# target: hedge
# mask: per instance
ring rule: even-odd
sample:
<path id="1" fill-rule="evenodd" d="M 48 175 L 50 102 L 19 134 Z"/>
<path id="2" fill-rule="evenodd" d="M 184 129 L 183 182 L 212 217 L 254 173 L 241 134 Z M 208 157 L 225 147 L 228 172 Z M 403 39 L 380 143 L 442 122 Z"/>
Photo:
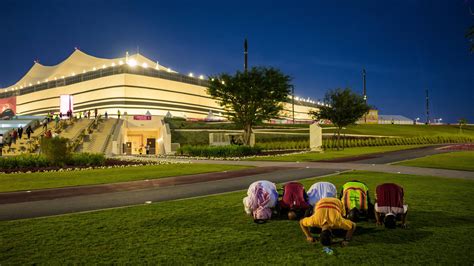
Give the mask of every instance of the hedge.
<path id="1" fill-rule="evenodd" d="M 340 145 L 342 148 L 342 142 L 344 142 L 344 147 L 348 148 L 355 147 L 378 146 L 408 145 L 436 144 L 451 143 L 470 143 L 474 142 L 474 138 L 470 137 L 462 136 L 433 136 L 431 137 L 425 137 L 403 138 L 376 138 L 356 139 L 352 139 L 340 140 Z M 323 149 L 330 149 L 335 148 L 335 141 L 332 139 L 323 139 Z"/>
<path id="2" fill-rule="evenodd" d="M 255 135 L 255 139 L 256 143 L 276 142 L 295 141 L 309 141 L 309 134 L 272 134 L 258 133 L 256 134 Z"/>
<path id="3" fill-rule="evenodd" d="M 432 137 L 425 137 L 403 138 L 348 138 L 340 140 L 340 148 L 344 142 L 344 148 L 376 146 L 410 145 L 436 144 L 451 143 L 465 143 L 474 142 L 474 138 L 462 136 L 436 136 Z M 298 150 L 309 149 L 309 140 L 303 141 L 283 141 L 261 142 L 255 144 L 263 150 Z M 331 149 L 336 148 L 334 139 L 325 139 L 324 137 L 322 147 L 324 149 Z"/>
<path id="4" fill-rule="evenodd" d="M 225 158 L 228 157 L 239 157 L 255 155 L 261 153 L 261 148 L 257 146 L 256 147 L 244 146 L 233 145 L 219 146 L 196 146 L 186 145 L 178 149 L 177 153 L 181 155 L 193 156 L 200 157 L 208 157 L 206 158 L 215 157 Z"/>
<path id="5" fill-rule="evenodd" d="M 7 157 L 0 157 L 0 169 L 10 169 L 33 168 L 42 168 L 46 167 L 57 166 L 57 163 L 52 161 L 46 156 L 43 154 L 22 154 L 22 155 Z M 78 153 L 74 153 L 65 160 L 63 161 L 64 165 L 71 166 L 100 166 L 105 165 L 106 157 L 102 154 Z"/>
<path id="6" fill-rule="evenodd" d="M 209 132 L 203 132 L 195 131 L 191 132 L 187 131 L 188 132 L 180 131 L 172 131 L 171 138 L 172 143 L 179 143 L 183 146 L 184 145 L 208 145 L 209 143 Z"/>
<path id="7" fill-rule="evenodd" d="M 302 150 L 309 149 L 309 141 L 307 140 L 305 141 L 289 141 L 273 142 L 269 142 L 259 143 L 255 145 L 263 150 Z"/>

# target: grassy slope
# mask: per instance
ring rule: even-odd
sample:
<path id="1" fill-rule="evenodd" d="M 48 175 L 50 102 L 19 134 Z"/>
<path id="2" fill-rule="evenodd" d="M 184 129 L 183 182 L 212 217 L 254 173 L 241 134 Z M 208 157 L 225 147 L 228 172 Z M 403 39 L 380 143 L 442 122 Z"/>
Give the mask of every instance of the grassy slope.
<path id="1" fill-rule="evenodd" d="M 307 161 L 326 160 L 345 157 L 350 157 L 354 156 L 365 155 L 374 153 L 385 152 L 408 149 L 420 147 L 424 145 L 401 145 L 399 146 L 375 146 L 367 147 L 347 148 L 343 150 L 337 151 L 329 150 L 322 153 L 314 152 L 309 152 L 305 153 L 288 155 L 276 156 L 271 156 L 252 158 L 248 160 L 267 161 Z"/>
<path id="2" fill-rule="evenodd" d="M 474 171 L 474 151 L 459 151 L 461 152 L 456 152 L 441 154 L 434 155 L 398 163 L 400 165 L 421 167 L 459 170 Z"/>
<path id="3" fill-rule="evenodd" d="M 474 137 L 474 126 L 466 126 L 463 130 L 463 134 L 459 134 L 459 127 L 455 125 L 409 125 L 393 125 L 360 125 L 350 126 L 343 130 L 343 133 L 350 134 L 376 135 L 387 136 L 417 137 L 420 136 L 467 136 Z M 332 129 L 323 130 L 323 133 L 330 133 L 335 131 Z"/>
<path id="4" fill-rule="evenodd" d="M 0 174 L 0 192 L 38 189 L 49 188 L 110 183 L 159 178 L 174 176 L 195 174 L 248 168 L 248 166 L 222 165 L 198 164 L 170 164 L 164 165 L 132 167 L 105 169 L 98 169 L 79 171 L 44 173 Z"/>
<path id="5" fill-rule="evenodd" d="M 255 224 L 243 212 L 242 201 L 245 191 L 222 195 L 186 200 L 166 202 L 142 206 L 47 218 L 4 222 L 0 222 L 1 239 L 0 264 L 31 264 L 35 263 L 50 264 L 80 263 L 181 264 L 202 264 L 212 262 L 222 264 L 254 264 L 258 263 L 273 264 L 387 264 L 473 264 L 472 251 L 474 247 L 472 239 L 474 203 L 471 196 L 474 191 L 473 181 L 414 176 L 360 172 L 322 178 L 336 184 L 338 188 L 345 181 L 356 178 L 365 182 L 373 191 L 376 184 L 384 182 L 396 182 L 404 186 L 409 207 L 409 229 L 384 230 L 371 223 L 360 223 L 351 245 L 343 249 L 334 245 L 334 256 L 323 255 L 320 244 L 308 244 L 296 221 L 275 220 L 262 225 Z M 307 187 L 317 180 L 307 180 L 303 182 Z"/>

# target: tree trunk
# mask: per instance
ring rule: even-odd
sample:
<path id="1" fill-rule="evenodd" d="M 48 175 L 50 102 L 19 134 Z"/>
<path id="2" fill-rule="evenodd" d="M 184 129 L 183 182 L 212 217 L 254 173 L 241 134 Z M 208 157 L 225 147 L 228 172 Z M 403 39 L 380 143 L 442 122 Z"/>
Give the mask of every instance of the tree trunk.
<path id="1" fill-rule="evenodd" d="M 245 126 L 244 131 L 244 145 L 248 145 L 248 146 L 250 145 L 250 141 L 252 132 L 252 126 L 253 125 L 249 124 Z"/>
<path id="2" fill-rule="evenodd" d="M 338 128 L 337 132 L 337 136 L 336 143 L 337 151 L 339 151 L 340 145 L 339 147 L 340 143 L 340 134 L 341 128 Z"/>

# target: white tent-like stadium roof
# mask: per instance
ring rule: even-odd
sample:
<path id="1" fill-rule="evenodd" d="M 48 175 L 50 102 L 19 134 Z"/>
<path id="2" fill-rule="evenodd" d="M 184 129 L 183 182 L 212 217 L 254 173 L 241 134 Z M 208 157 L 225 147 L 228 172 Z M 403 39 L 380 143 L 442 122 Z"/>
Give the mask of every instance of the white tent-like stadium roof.
<path id="1" fill-rule="evenodd" d="M 170 70 L 166 67 L 162 66 L 138 53 L 136 54 L 120 58 L 108 59 L 95 57 L 87 54 L 75 48 L 75 51 L 67 58 L 59 64 L 52 66 L 46 66 L 36 62 L 34 64 L 24 76 L 15 84 L 2 89 L 19 89 L 20 87 L 24 87 L 61 78 L 68 77 L 102 68 L 125 64 L 130 64 L 144 66 L 152 68 L 157 68 L 161 70 L 167 70 L 176 73 L 175 71 Z"/>

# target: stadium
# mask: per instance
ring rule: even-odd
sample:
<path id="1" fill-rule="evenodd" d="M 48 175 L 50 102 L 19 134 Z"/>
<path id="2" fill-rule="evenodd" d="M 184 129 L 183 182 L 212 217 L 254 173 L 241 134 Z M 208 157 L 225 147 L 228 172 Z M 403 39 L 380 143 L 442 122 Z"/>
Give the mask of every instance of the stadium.
<path id="1" fill-rule="evenodd" d="M 166 127 L 163 117 L 179 117 L 189 120 L 224 121 L 223 109 L 219 106 L 218 102 L 207 94 L 208 78 L 202 75 L 182 74 L 140 54 L 129 55 L 126 52 L 125 57 L 109 59 L 94 57 L 76 48 L 72 54 L 59 64 L 52 66 L 46 66 L 36 62 L 26 74 L 16 83 L 0 90 L 0 112 L 3 119 L 14 119 L 2 125 L 4 133 L 17 126 L 25 126 L 30 120 L 51 114 L 66 114 L 70 109 L 75 116 L 97 111 L 99 115 L 108 114 L 109 118 L 122 114 L 120 121 L 109 121 L 104 127 L 102 135 L 112 135 L 106 142 L 96 147 L 84 147 L 84 151 L 119 153 L 121 144 L 132 149 L 131 153 L 137 153 L 139 147 L 159 139 L 165 143 L 161 150 L 157 147 L 155 152 L 166 153 L 171 151 L 171 144 L 166 135 Z M 309 99 L 294 98 L 283 104 L 284 108 L 279 119 L 270 122 L 286 123 L 291 122 L 311 122 L 308 112 L 317 107 L 317 103 Z M 82 130 L 66 135 L 70 138 L 77 138 Z M 83 122 L 82 129 L 89 126 L 88 122 Z M 110 139 L 117 143 L 112 146 Z"/>

